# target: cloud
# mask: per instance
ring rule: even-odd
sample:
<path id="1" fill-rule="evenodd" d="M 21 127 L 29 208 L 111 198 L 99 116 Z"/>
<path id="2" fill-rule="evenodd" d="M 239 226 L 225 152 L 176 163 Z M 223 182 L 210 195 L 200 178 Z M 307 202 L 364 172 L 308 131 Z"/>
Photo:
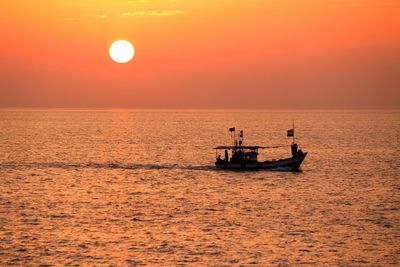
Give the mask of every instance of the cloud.
<path id="1" fill-rule="evenodd" d="M 163 3 L 179 3 L 183 1 L 184 0 L 157 0 L 159 1 L 153 0 L 130 0 L 126 2 L 129 4 L 146 4 L 153 3 L 154 5 L 154 2 Z"/>
<path id="2" fill-rule="evenodd" d="M 151 1 L 149 0 L 129 0 L 128 3 L 134 3 L 132 4 L 141 3 L 148 3 Z M 183 0 L 165 0 L 163 1 L 157 1 L 160 2 L 180 2 Z"/>
<path id="3" fill-rule="evenodd" d="M 78 16 L 74 16 L 66 17 L 65 20 L 72 22 L 84 20 L 93 18 L 96 19 L 104 20 L 111 16 L 104 14 L 98 14 L 94 13 L 92 14 L 82 14 Z"/>
<path id="4" fill-rule="evenodd" d="M 147 3 L 150 1 L 148 0 L 132 0 L 128 1 L 128 3 Z"/>
<path id="5" fill-rule="evenodd" d="M 120 15 L 125 16 L 166 16 L 179 15 L 184 14 L 184 11 L 182 10 L 143 10 L 145 11 L 126 12 L 125 12 Z"/>

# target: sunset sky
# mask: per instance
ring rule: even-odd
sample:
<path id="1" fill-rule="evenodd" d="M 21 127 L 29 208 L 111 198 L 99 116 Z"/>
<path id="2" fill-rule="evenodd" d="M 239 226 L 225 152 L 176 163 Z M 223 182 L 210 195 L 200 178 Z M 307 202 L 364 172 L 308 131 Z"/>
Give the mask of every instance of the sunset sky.
<path id="1" fill-rule="evenodd" d="M 400 108 L 400 0 L 39 0 L 1 0 L 0 5 L 0 107 L 179 108 Z M 131 41 L 135 48 L 135 58 L 128 63 L 119 64 L 112 61 L 108 53 L 111 43 L 119 38 Z"/>

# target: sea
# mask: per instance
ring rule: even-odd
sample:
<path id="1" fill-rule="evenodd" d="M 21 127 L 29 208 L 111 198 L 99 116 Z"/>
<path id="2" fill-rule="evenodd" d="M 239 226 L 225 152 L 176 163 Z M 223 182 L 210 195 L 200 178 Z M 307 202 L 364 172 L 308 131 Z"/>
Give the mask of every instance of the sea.
<path id="1" fill-rule="evenodd" d="M 151 110 L 117 109 L 0 109 L 0 266 L 400 266 L 400 111 L 396 110 L 341 110 Z M 230 128 L 244 131 L 244 145 L 279 146 L 260 151 L 260 159 L 277 159 L 290 156 L 290 144 L 294 140 L 285 133 L 294 126 L 295 141 L 304 152 L 308 152 L 299 172 L 217 170 L 214 164 L 216 156 L 215 146 L 232 144 Z"/>

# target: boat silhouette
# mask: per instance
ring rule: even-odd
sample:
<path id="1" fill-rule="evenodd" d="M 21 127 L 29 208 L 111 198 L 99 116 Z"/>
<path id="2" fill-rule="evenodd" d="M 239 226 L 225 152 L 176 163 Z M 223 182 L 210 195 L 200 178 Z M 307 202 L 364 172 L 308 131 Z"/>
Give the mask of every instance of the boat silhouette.
<path id="1" fill-rule="evenodd" d="M 300 166 L 308 153 L 302 151 L 294 141 L 294 126 L 293 129 L 288 130 L 288 136 L 293 136 L 293 142 L 291 145 L 292 156 L 287 158 L 266 160 L 267 161 L 258 161 L 259 150 L 277 148 L 282 146 L 243 146 L 244 141 L 243 130 L 237 136 L 235 132 L 235 128 L 230 128 L 231 136 L 233 142 L 233 146 L 219 146 L 214 148 L 216 151 L 216 160 L 215 164 L 218 169 L 247 170 L 255 170 L 259 169 L 264 170 L 291 171 L 299 171 Z M 224 157 L 223 159 L 219 153 L 220 150 L 224 150 Z"/>

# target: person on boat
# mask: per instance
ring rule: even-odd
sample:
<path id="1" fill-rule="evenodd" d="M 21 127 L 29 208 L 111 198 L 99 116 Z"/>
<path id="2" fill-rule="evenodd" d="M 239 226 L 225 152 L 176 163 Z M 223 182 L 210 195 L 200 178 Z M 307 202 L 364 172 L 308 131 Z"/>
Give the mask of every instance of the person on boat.
<path id="1" fill-rule="evenodd" d="M 233 150 L 232 153 L 231 158 L 231 162 L 235 161 L 236 157 L 236 150 Z"/>
<path id="2" fill-rule="evenodd" d="M 294 143 L 291 145 L 291 149 L 292 155 L 293 157 L 297 155 L 298 151 L 297 152 L 298 147 L 296 143 Z"/>
<path id="3" fill-rule="evenodd" d="M 229 159 L 228 150 L 225 150 L 225 162 L 228 162 Z"/>

